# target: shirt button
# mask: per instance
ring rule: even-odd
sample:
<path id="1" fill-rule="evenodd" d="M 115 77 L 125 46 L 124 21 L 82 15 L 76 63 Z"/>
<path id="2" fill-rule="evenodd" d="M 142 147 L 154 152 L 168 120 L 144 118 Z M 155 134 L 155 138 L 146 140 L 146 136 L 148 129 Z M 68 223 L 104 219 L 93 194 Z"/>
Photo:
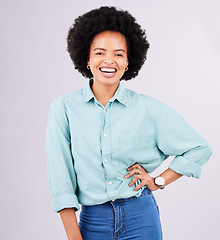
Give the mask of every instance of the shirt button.
<path id="1" fill-rule="evenodd" d="M 106 110 L 103 110 L 103 113 L 106 113 Z"/>
<path id="2" fill-rule="evenodd" d="M 107 135 L 108 134 L 104 133 L 104 137 L 107 137 Z"/>
<path id="3" fill-rule="evenodd" d="M 108 159 L 105 159 L 105 162 L 108 162 Z"/>
<path id="4" fill-rule="evenodd" d="M 109 181 L 109 185 L 113 184 L 111 183 L 113 182 Z"/>

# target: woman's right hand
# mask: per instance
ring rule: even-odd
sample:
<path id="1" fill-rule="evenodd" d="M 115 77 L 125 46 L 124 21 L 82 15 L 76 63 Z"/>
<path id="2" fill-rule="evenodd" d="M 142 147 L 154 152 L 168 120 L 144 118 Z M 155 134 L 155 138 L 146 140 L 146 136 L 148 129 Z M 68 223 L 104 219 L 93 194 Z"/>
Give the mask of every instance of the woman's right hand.
<path id="1" fill-rule="evenodd" d="M 68 239 L 69 240 L 83 240 L 81 235 L 77 220 L 74 208 L 67 208 L 63 209 L 59 212 L 65 229 Z"/>

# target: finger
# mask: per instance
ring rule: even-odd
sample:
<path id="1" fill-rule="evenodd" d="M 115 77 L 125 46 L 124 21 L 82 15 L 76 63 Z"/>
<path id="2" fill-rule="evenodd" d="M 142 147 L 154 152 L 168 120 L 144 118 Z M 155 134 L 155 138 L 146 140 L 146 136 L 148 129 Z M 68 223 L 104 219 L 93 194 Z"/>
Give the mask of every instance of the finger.
<path id="1" fill-rule="evenodd" d="M 133 191 L 136 191 L 140 189 L 140 188 L 144 186 L 144 183 L 142 181 L 140 184 L 133 189 Z"/>
<path id="2" fill-rule="evenodd" d="M 127 171 L 129 171 L 136 168 L 143 172 L 143 171 L 147 172 L 145 170 L 140 164 L 136 163 L 135 164 L 127 168 Z"/>
<path id="3" fill-rule="evenodd" d="M 127 168 L 128 171 L 132 169 L 137 168 L 139 169 L 140 165 L 137 163 L 135 163 L 135 164 Z"/>
<path id="4" fill-rule="evenodd" d="M 130 187 L 139 179 L 139 175 L 135 175 L 131 182 L 128 184 Z"/>
<path id="5" fill-rule="evenodd" d="M 134 175 L 135 174 L 139 174 L 140 173 L 140 169 L 139 172 L 137 168 L 133 168 L 135 169 L 132 169 L 129 173 L 124 176 L 124 178 L 128 178 Z"/>

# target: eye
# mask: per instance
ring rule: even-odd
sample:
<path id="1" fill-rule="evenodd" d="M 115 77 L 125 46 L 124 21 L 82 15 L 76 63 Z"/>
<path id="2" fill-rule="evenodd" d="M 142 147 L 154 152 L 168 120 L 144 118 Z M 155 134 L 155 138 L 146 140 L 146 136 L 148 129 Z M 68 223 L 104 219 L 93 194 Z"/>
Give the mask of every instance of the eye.
<path id="1" fill-rule="evenodd" d="M 103 53 L 102 52 L 98 52 L 94 55 L 103 55 Z"/>
<path id="2" fill-rule="evenodd" d="M 123 57 L 123 55 L 121 54 L 116 54 L 116 56 Z"/>

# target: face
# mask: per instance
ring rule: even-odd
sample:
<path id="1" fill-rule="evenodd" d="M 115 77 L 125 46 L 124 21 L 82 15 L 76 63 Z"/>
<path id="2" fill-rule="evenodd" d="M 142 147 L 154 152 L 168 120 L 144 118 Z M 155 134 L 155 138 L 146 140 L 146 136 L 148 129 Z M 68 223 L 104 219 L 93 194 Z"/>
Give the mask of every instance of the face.
<path id="1" fill-rule="evenodd" d="M 108 85 L 117 84 L 123 75 L 128 64 L 127 49 L 126 40 L 123 34 L 116 32 L 105 31 L 105 32 L 100 33 L 95 36 L 92 43 L 90 47 L 90 54 L 88 58 L 88 62 L 87 62 L 90 67 L 92 74 L 93 74 L 94 82 L 97 82 L 101 84 Z"/>

